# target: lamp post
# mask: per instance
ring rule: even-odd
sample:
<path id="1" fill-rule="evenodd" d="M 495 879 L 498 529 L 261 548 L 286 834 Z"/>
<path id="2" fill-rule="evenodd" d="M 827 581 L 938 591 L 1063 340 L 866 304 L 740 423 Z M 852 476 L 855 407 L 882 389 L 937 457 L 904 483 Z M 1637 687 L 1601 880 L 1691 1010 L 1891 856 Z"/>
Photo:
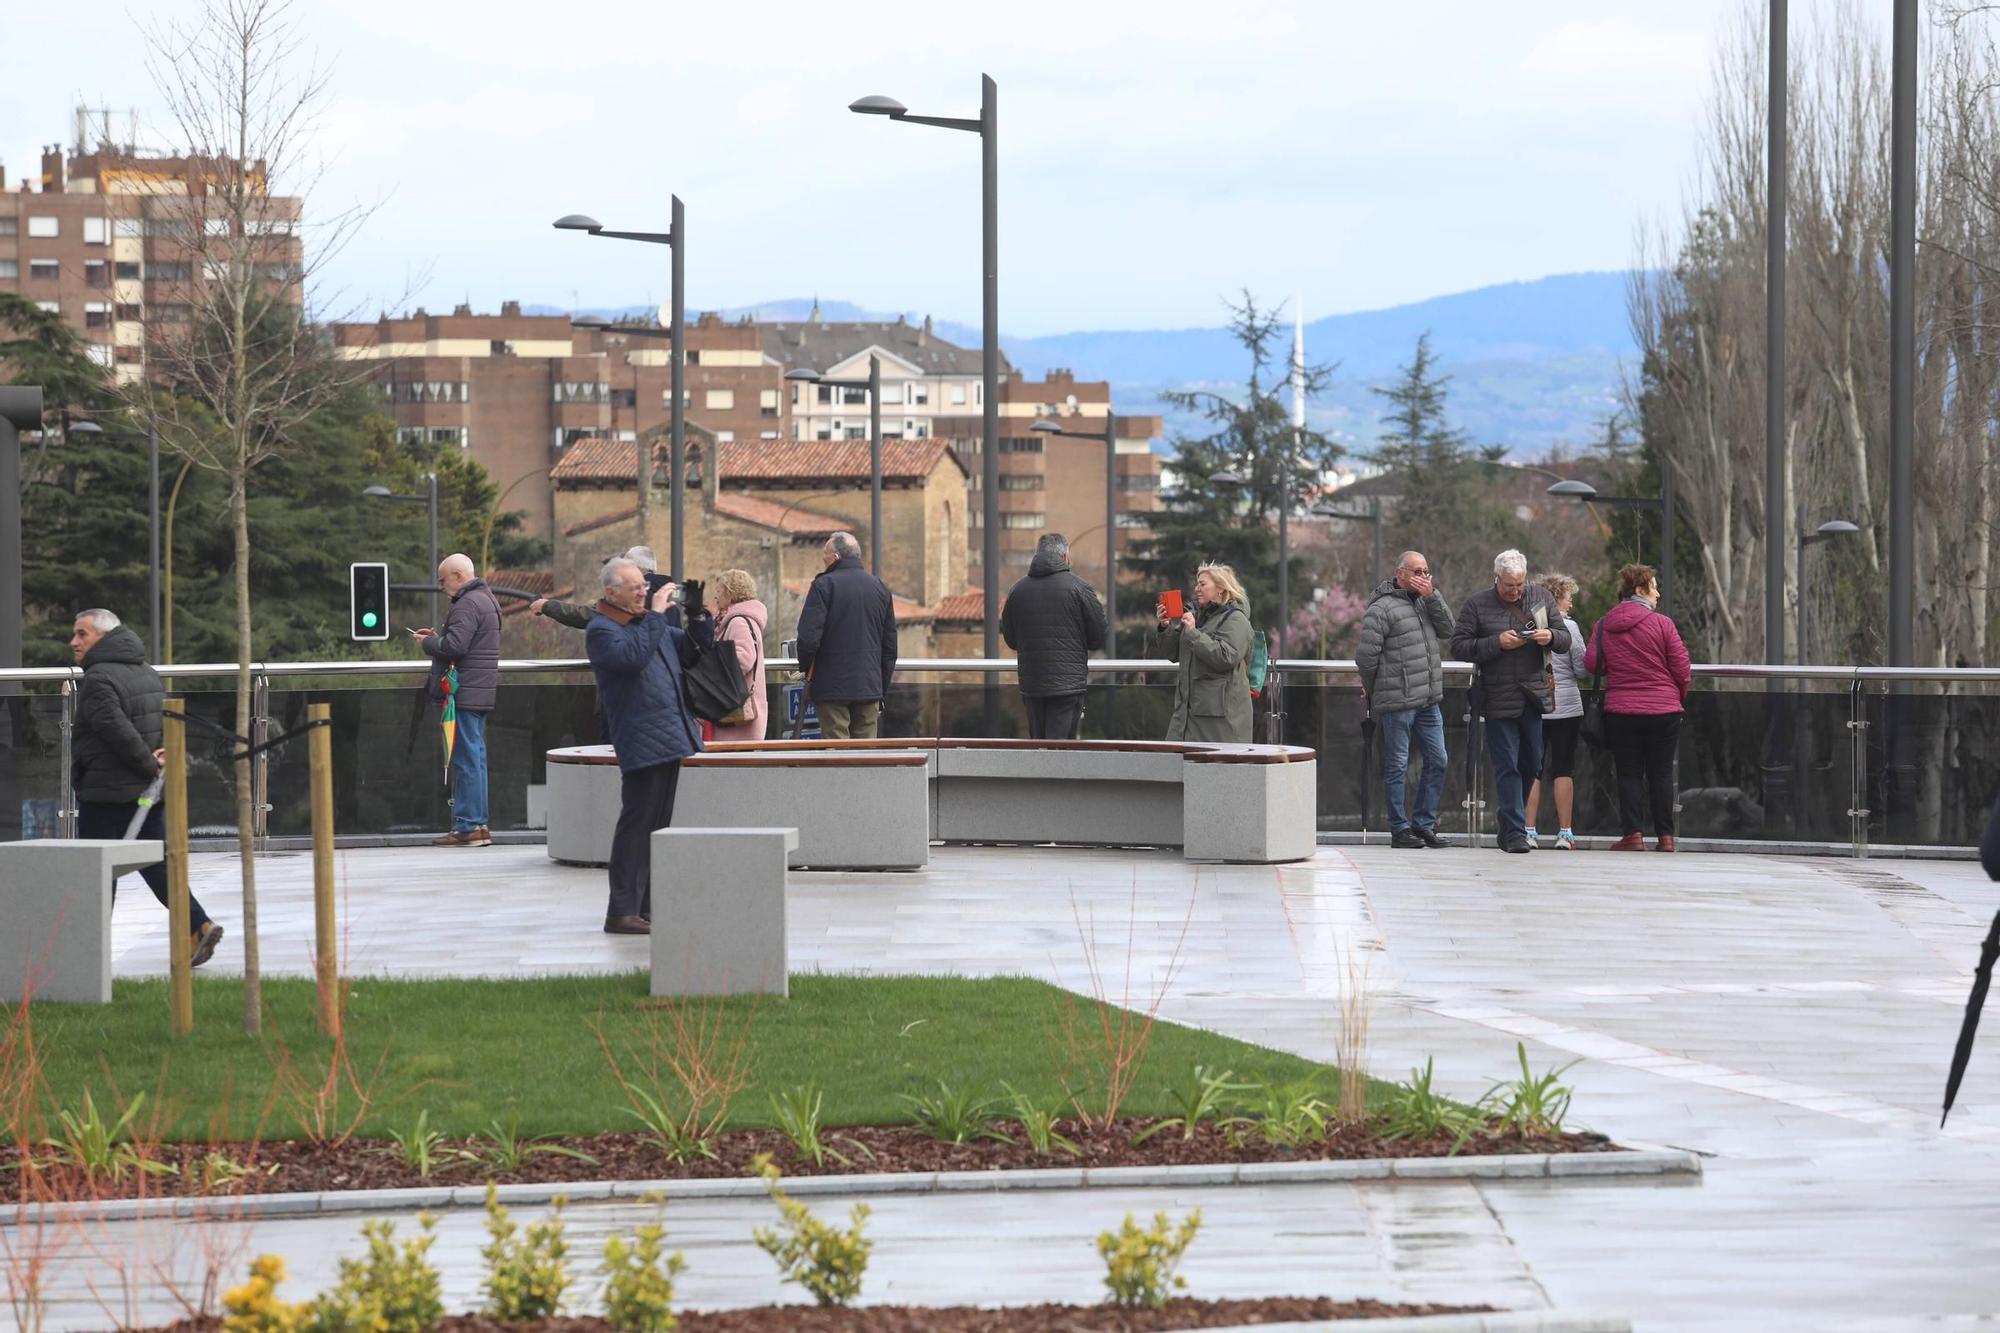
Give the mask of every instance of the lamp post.
<path id="1" fill-rule="evenodd" d="M 1045 420 L 1033 422 L 1029 429 L 1034 432 L 1065 438 L 1101 440 L 1104 446 L 1105 476 L 1104 540 L 1105 544 L 1105 606 L 1111 641 L 1108 656 L 1116 657 L 1117 600 L 1116 595 L 1117 580 L 1116 493 L 1116 416 L 1108 410 L 1102 432 L 1082 432 L 1065 429 L 1057 422 Z"/>
<path id="2" fill-rule="evenodd" d="M 999 657 L 999 578 L 998 435 L 997 196 L 997 84 L 983 74 L 981 112 L 976 119 L 916 115 L 892 98 L 877 95 L 862 98 L 850 104 L 850 112 L 886 116 L 893 120 L 976 133 L 982 138 L 982 430 L 984 657 Z M 997 678 L 989 673 L 987 681 L 987 717 L 989 733 L 997 727 Z"/>
<path id="3" fill-rule="evenodd" d="M 1830 520 L 1819 525 L 1813 533 L 1807 534 L 1805 505 L 1801 504 L 1796 509 L 1797 554 L 1796 563 L 1798 594 L 1795 629 L 1797 641 L 1796 647 L 1798 664 L 1802 666 L 1807 662 L 1807 638 L 1806 551 L 1808 547 L 1844 535 L 1856 533 L 1860 530 L 1854 523 L 1843 520 Z M 1775 594 L 1766 592 L 1775 599 L 1781 599 L 1781 587 Z"/>
<path id="4" fill-rule="evenodd" d="M 386 488 L 378 485 L 365 488 L 361 493 L 364 497 L 399 502 L 425 504 L 428 509 L 428 532 L 433 578 L 429 588 L 432 627 L 440 625 L 440 606 L 438 598 L 436 569 L 440 561 L 438 545 L 438 494 L 436 473 L 427 473 L 427 493 L 423 495 L 406 495 L 393 493 Z M 403 585 L 408 590 L 422 585 Z"/>
<path id="5" fill-rule="evenodd" d="M 683 458 L 685 427 L 684 265 L 685 257 L 685 208 L 678 196 L 672 196 L 669 232 L 614 231 L 585 215 L 571 213 L 552 223 L 557 229 L 581 231 L 590 235 L 668 245 L 671 249 L 671 323 L 666 335 L 671 340 L 670 363 L 671 390 L 670 563 L 674 578 L 683 577 L 684 534 L 683 529 L 684 497 Z M 648 515 L 649 470 L 642 462 L 638 503 L 642 535 Z M 640 336 L 660 336 L 649 331 Z"/>
<path id="6" fill-rule="evenodd" d="M 1371 580 L 1380 580 L 1383 576 L 1383 527 L 1380 496 L 1371 496 L 1369 512 L 1364 513 L 1345 510 L 1328 504 L 1317 505 L 1312 511 L 1315 515 L 1327 518 L 1370 523 L 1373 528 L 1373 562 Z"/>
<path id="7" fill-rule="evenodd" d="M 1670 615 L 1674 605 L 1675 497 L 1675 472 L 1671 459 L 1661 458 L 1661 491 L 1657 498 L 1602 496 L 1589 483 L 1574 479 L 1557 482 L 1548 488 L 1547 494 L 1554 497 L 1575 499 L 1585 503 L 1656 510 L 1660 515 L 1660 553 L 1658 566 L 1661 610 Z"/>
<path id="8" fill-rule="evenodd" d="M 882 473 L 881 384 L 879 356 L 871 353 L 869 360 L 869 374 L 866 380 L 841 380 L 825 378 L 816 370 L 802 368 L 788 372 L 784 377 L 787 381 L 804 384 L 815 384 L 841 390 L 860 389 L 868 393 L 870 422 L 869 428 L 871 492 L 870 528 L 870 569 L 878 578 L 882 576 Z"/>
<path id="9" fill-rule="evenodd" d="M 149 418 L 146 435 L 149 465 L 148 607 L 149 619 L 149 652 L 155 665 L 161 664 L 161 500 L 159 443 L 156 419 Z M 68 429 L 75 434 L 136 438 L 123 432 L 106 433 L 96 421 L 80 420 L 72 423 Z"/>

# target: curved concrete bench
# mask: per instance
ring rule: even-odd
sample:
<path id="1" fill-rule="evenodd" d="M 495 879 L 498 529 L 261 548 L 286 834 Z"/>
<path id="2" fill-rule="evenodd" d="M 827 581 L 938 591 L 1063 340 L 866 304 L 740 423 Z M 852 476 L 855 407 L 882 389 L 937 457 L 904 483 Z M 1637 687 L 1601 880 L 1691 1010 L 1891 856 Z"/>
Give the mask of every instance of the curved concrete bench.
<path id="1" fill-rule="evenodd" d="M 914 855 L 912 808 L 920 812 L 926 838 L 949 843 L 1062 843 L 1083 845 L 1180 847 L 1187 859 L 1264 864 L 1310 858 L 1316 843 L 1316 754 L 1304 747 L 1188 743 L 899 738 L 876 740 L 723 743 L 688 761 L 676 805 L 675 827 L 757 827 L 780 823 L 798 826 L 800 846 L 792 864 L 836 868 L 915 868 L 928 859 Z M 607 745 L 549 752 L 549 849 L 554 860 L 600 865 L 606 860 L 618 804 L 615 761 Z M 592 767 L 605 773 L 593 788 Z"/>

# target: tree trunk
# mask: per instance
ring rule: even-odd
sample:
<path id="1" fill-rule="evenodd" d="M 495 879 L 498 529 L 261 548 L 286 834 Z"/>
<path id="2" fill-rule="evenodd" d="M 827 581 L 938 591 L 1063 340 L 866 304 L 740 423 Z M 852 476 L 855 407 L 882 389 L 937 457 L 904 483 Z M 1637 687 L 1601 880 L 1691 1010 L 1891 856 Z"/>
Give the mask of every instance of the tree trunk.
<path id="1" fill-rule="evenodd" d="M 244 1030 L 253 1036 L 262 1032 L 261 983 L 255 879 L 255 792 L 253 782 L 253 759 L 238 758 L 235 767 L 239 857 L 241 867 L 244 994 Z M 238 661 L 236 700 L 238 734 L 253 737 L 251 683 L 252 630 L 249 569 L 250 547 L 247 508 L 247 467 L 239 467 L 232 475 L 230 500 L 236 563 L 235 578 Z"/>

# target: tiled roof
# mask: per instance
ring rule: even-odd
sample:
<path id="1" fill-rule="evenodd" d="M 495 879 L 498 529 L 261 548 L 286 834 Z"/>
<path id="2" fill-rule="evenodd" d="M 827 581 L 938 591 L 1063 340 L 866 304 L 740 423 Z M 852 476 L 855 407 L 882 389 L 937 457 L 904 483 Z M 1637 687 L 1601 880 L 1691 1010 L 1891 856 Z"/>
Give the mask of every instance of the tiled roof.
<path id="1" fill-rule="evenodd" d="M 850 528 L 853 521 L 775 502 L 748 494 L 723 492 L 716 499 L 715 510 L 718 514 L 801 537 L 824 537 Z"/>
<path id="2" fill-rule="evenodd" d="M 860 480 L 870 476 L 870 453 L 867 441 L 783 441 L 730 442 L 718 446 L 723 486 L 749 481 Z M 887 479 L 920 480 L 929 476 L 944 455 L 964 467 L 950 441 L 939 438 L 919 439 L 884 439 L 882 450 L 883 476 Z"/>
<path id="3" fill-rule="evenodd" d="M 892 591 L 893 609 L 899 624 L 928 622 L 936 618 L 933 611 Z M 784 584 L 785 591 L 802 598 L 808 593 L 811 585 L 811 579 L 787 579 Z"/>
<path id="4" fill-rule="evenodd" d="M 561 459 L 550 471 L 551 481 L 619 481 L 630 484 L 637 474 L 637 449 L 633 442 L 592 436 L 582 438 L 567 446 Z M 656 470 L 666 454 L 665 442 L 654 445 L 653 454 Z"/>
<path id="5" fill-rule="evenodd" d="M 984 590 L 973 589 L 960 594 L 949 596 L 941 600 L 935 611 L 935 618 L 939 621 L 969 622 L 984 623 Z"/>
<path id="6" fill-rule="evenodd" d="M 943 340 L 924 325 L 901 322 L 760 322 L 766 357 L 786 367 L 824 372 L 873 346 L 913 365 L 928 375 L 976 375 L 982 373 L 982 353 L 978 347 L 966 348 Z M 1012 368 L 1003 351 L 998 361 L 1002 375 Z"/>

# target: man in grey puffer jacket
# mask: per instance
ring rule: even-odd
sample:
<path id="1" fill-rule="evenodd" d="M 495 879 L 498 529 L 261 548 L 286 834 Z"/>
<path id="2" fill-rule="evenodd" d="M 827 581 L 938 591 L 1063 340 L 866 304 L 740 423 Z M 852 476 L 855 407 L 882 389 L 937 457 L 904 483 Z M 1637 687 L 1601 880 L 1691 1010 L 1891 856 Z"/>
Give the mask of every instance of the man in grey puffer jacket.
<path id="1" fill-rule="evenodd" d="M 1451 611 L 1435 588 L 1426 557 L 1417 551 L 1404 552 L 1392 579 L 1383 582 L 1374 591 L 1362 621 L 1356 657 L 1366 697 L 1384 736 L 1383 781 L 1392 848 L 1443 847 L 1435 828 L 1446 768 L 1446 753 L 1441 707 L 1443 687 L 1441 643 L 1448 641 L 1454 624 Z M 1405 814 L 1405 791 L 1413 732 L 1420 751 L 1422 767 L 1414 809 Z"/>

